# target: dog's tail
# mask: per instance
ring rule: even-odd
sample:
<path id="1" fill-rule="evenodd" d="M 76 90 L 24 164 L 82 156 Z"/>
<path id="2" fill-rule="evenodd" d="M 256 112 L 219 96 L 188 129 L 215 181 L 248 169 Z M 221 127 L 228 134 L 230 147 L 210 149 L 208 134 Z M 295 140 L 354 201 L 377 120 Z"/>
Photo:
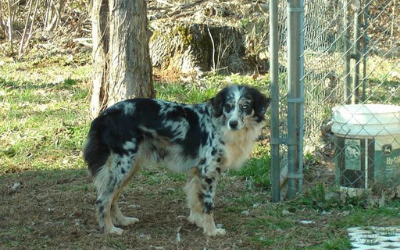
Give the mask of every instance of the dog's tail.
<path id="1" fill-rule="evenodd" d="M 105 143 L 104 139 L 107 129 L 107 119 L 103 116 L 99 116 L 92 122 L 85 144 L 83 150 L 83 156 L 93 177 L 95 177 L 106 163 L 110 155 L 111 151 L 110 147 Z"/>

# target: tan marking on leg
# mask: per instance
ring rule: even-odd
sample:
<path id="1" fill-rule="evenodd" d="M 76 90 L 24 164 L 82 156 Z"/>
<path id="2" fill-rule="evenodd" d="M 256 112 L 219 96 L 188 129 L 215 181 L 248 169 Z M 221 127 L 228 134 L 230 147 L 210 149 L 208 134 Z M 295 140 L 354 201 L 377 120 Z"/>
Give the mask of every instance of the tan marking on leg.
<path id="1" fill-rule="evenodd" d="M 118 194 L 115 195 L 112 203 L 111 210 L 111 214 L 112 222 L 115 224 L 113 225 L 126 226 L 133 224 L 139 221 L 139 219 L 134 217 L 124 217 L 118 205 L 118 198 L 121 190 L 119 190 Z"/>
<path id="2" fill-rule="evenodd" d="M 111 215 L 112 221 L 114 225 L 127 226 L 135 223 L 139 221 L 139 219 L 135 217 L 124 217 L 118 205 L 118 201 L 120 194 L 125 186 L 127 185 L 132 178 L 138 171 L 141 168 L 137 162 L 133 168 L 133 169 L 125 179 L 121 185 L 121 187 L 117 191 L 114 196 L 112 201 L 111 210 Z"/>
<path id="3" fill-rule="evenodd" d="M 203 219 L 202 215 L 203 213 L 202 202 L 199 197 L 201 186 L 199 178 L 197 175 L 194 175 L 191 181 L 187 183 L 184 189 L 187 195 L 187 202 L 188 206 L 190 209 L 190 215 L 188 218 L 189 222 L 195 224 L 199 227 L 203 227 Z"/>
<path id="4" fill-rule="evenodd" d="M 104 227 L 105 233 L 116 234 L 121 235 L 123 231 L 122 229 L 115 227 L 113 223 L 110 215 L 111 209 L 112 200 L 113 195 L 111 195 L 109 200 L 107 201 L 105 210 L 104 221 Z"/>

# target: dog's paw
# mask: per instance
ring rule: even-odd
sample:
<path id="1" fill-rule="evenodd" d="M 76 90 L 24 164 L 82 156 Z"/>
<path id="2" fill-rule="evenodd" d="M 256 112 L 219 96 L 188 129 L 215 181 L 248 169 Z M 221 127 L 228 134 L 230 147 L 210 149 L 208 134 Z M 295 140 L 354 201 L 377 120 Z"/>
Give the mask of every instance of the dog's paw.
<path id="1" fill-rule="evenodd" d="M 123 217 L 122 219 L 118 220 L 118 225 L 125 226 L 126 226 L 137 223 L 138 221 L 139 223 L 139 219 L 134 217 Z"/>
<path id="2" fill-rule="evenodd" d="M 214 229 L 216 230 L 209 231 L 205 231 L 204 233 L 209 236 L 225 235 L 226 234 L 226 230 L 224 229 Z"/>
<path id="3" fill-rule="evenodd" d="M 106 230 L 107 235 L 108 234 L 111 234 L 122 235 L 122 234 L 124 230 L 120 228 L 114 227 L 114 226 Z"/>

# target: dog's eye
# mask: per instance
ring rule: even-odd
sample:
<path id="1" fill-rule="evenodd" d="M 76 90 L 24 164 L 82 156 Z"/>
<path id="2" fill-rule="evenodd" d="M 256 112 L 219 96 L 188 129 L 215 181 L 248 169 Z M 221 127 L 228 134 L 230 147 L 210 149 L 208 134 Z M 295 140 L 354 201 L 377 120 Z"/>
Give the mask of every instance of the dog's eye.
<path id="1" fill-rule="evenodd" d="M 246 104 L 245 103 L 242 107 L 243 110 L 248 111 L 246 110 L 250 109 L 250 105 Z"/>
<path id="2" fill-rule="evenodd" d="M 227 112 L 230 112 L 233 108 L 233 106 L 229 104 L 225 104 L 224 107 Z"/>

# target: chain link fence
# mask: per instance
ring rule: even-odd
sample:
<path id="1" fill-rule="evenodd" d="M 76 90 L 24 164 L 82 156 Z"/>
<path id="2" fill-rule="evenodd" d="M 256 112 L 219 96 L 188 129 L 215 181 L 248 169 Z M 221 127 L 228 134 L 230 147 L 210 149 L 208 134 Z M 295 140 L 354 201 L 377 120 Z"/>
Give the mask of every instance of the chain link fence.
<path id="1" fill-rule="evenodd" d="M 305 184 L 310 181 L 321 183 L 328 187 L 342 186 L 348 189 L 367 188 L 373 190 L 397 190 L 400 185 L 400 132 L 400 116 L 399 109 L 393 105 L 400 105 L 400 19 L 396 16 L 400 14 L 400 2 L 396 0 L 345 0 L 341 1 L 315 0 L 305 0 L 303 11 L 304 20 L 302 30 L 304 37 L 304 52 L 301 56 L 304 60 L 304 73 L 300 80 L 304 87 L 303 153 L 306 168 L 303 172 Z M 292 31 L 287 29 L 288 7 L 286 1 L 278 1 L 279 54 L 280 72 L 280 137 L 285 138 L 287 134 L 288 119 L 286 109 L 286 97 L 288 81 L 285 73 L 288 59 L 286 43 L 287 33 Z M 284 142 L 280 146 L 281 174 L 285 176 L 287 161 L 287 146 Z"/>

